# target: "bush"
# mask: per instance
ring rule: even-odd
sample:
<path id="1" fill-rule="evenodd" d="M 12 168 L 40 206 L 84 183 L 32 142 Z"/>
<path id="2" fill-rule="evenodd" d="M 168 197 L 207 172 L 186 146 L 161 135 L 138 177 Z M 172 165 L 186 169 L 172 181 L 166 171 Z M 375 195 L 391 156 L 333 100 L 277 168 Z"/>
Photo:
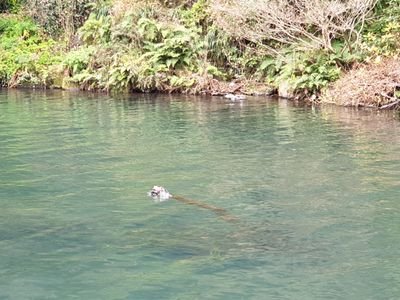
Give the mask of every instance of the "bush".
<path id="1" fill-rule="evenodd" d="M 363 32 L 363 48 L 372 59 L 379 59 L 383 57 L 387 57 L 400 54 L 400 2 L 396 0 L 388 0 L 384 1 L 380 1 L 376 9 L 375 18 L 369 21 Z"/>
<path id="2" fill-rule="evenodd" d="M 385 59 L 379 63 L 372 63 L 365 65 L 360 65 L 346 74 L 326 90 L 322 98 L 323 102 L 333 102 L 340 105 L 351 106 L 380 107 L 399 99 L 399 89 L 398 84 L 400 81 L 400 60 L 391 58 Z"/>
<path id="3" fill-rule="evenodd" d="M 304 51 L 298 51 L 294 48 L 288 49 L 277 58 L 267 56 L 260 65 L 258 72 L 265 76 L 270 84 L 278 88 L 283 82 L 289 85 L 290 89 L 295 92 L 300 92 L 304 95 L 315 95 L 319 94 L 320 90 L 325 87 L 330 83 L 338 79 L 343 69 L 348 69 L 354 62 L 358 61 L 361 57 L 351 53 L 347 50 L 342 48 L 344 45 L 336 45 L 337 50 L 333 53 L 327 51 L 319 50 L 303 52 Z"/>
<path id="4" fill-rule="evenodd" d="M 41 35 L 37 26 L 30 19 L 19 19 L 9 17 L 0 19 L 0 79 L 1 85 L 15 86 L 28 81 L 35 84 L 44 85 L 48 85 L 48 70 L 50 66 L 60 62 L 60 58 L 55 50 L 55 42 L 52 40 L 44 40 Z"/>
<path id="5" fill-rule="evenodd" d="M 29 15 L 52 36 L 58 36 L 64 33 L 68 36 L 71 36 L 84 22 L 86 20 L 92 9 L 98 1 L 94 0 L 66 0 L 62 1 L 56 0 L 26 0 L 26 9 Z"/>
<path id="6" fill-rule="evenodd" d="M 0 13 L 9 11 L 14 12 L 20 9 L 22 5 L 25 1 L 21 0 L 2 0 L 0 3 Z"/>
<path id="7" fill-rule="evenodd" d="M 348 42 L 347 46 L 351 49 L 351 44 L 358 41 L 358 34 L 366 17 L 373 8 L 378 0 L 343 0 L 339 1 L 333 0 L 285 0 L 281 1 L 259 0 L 249 1 L 233 0 L 229 1 L 221 0 L 212 0 L 212 9 L 214 20 L 219 27 L 235 37 L 266 45 L 276 50 L 275 45 L 270 41 L 283 45 L 290 46 L 296 44 L 309 49 L 323 49 L 333 51 L 332 43 L 337 39 L 342 39 Z"/>

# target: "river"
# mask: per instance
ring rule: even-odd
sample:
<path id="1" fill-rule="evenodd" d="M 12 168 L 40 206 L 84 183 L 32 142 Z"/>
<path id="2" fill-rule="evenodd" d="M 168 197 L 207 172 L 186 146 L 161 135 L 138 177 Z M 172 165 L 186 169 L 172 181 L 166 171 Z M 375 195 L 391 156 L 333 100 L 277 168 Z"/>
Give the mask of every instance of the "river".
<path id="1" fill-rule="evenodd" d="M 0 299 L 399 299 L 400 288 L 400 121 L 391 114 L 334 107 L 319 108 L 296 106 L 284 100 L 252 98 L 239 102 L 231 102 L 226 99 L 169 95 L 135 95 L 112 97 L 107 95 L 52 91 L 0 90 Z M 223 218 L 212 210 L 174 200 L 156 202 L 146 195 L 153 185 L 163 185 L 173 194 L 223 209 L 236 218 L 235 223 Z"/>

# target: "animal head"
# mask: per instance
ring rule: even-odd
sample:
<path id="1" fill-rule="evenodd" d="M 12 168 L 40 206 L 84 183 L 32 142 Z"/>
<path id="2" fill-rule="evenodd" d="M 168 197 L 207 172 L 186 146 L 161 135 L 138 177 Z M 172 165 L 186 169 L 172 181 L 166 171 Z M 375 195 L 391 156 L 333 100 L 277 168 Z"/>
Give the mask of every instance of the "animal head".
<path id="1" fill-rule="evenodd" d="M 163 187 L 161 186 L 153 186 L 153 187 L 148 193 L 149 196 L 155 199 L 164 200 L 166 200 L 173 196 Z"/>
<path id="2" fill-rule="evenodd" d="M 153 188 L 149 191 L 151 192 L 149 192 L 152 197 L 157 197 L 155 196 L 161 195 L 159 194 L 163 191 L 166 191 L 164 190 L 166 189 L 161 186 L 153 186 Z"/>

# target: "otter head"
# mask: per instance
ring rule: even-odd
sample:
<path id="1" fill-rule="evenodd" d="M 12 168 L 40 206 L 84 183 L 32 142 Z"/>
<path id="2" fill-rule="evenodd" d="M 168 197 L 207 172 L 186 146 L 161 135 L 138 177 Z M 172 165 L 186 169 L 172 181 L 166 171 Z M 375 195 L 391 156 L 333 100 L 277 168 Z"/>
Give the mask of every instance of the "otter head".
<path id="1" fill-rule="evenodd" d="M 173 196 L 163 187 L 161 186 L 153 186 L 153 187 L 148 193 L 149 196 L 160 201 L 163 201 L 168 199 Z"/>

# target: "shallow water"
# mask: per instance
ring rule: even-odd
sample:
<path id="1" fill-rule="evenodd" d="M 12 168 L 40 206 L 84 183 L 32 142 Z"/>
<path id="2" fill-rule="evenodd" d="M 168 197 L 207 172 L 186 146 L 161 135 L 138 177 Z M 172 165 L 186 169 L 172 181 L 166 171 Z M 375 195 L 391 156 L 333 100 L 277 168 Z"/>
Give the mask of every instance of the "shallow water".
<path id="1" fill-rule="evenodd" d="M 0 97 L 0 299 L 399 299 L 400 288 L 400 122 L 388 115 L 335 108 L 317 109 L 293 106 L 284 101 L 252 98 L 238 103 L 231 103 L 221 98 L 198 98 L 175 96 L 133 95 L 114 99 L 106 95 L 57 92 L 3 91 Z M 239 219 L 235 222 L 228 222 L 213 211 L 173 200 L 160 203 L 153 202 L 145 193 L 155 184 L 166 186 L 171 193 L 222 208 Z"/>

